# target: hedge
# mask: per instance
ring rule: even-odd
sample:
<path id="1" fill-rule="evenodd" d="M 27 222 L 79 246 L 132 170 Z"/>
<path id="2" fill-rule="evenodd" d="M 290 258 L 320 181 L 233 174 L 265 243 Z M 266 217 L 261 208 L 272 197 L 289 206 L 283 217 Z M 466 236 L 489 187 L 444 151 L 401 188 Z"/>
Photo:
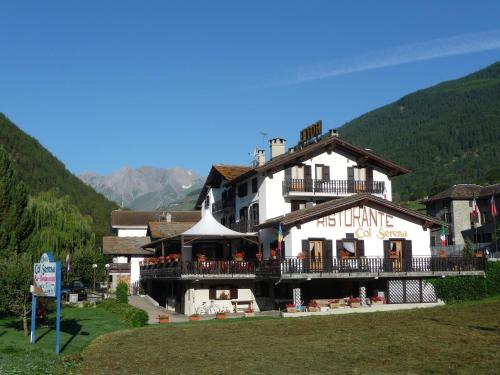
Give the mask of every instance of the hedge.
<path id="1" fill-rule="evenodd" d="M 120 281 L 117 286 L 116 289 L 116 298 L 117 302 L 127 304 L 128 302 L 128 285 L 124 281 Z"/>
<path id="2" fill-rule="evenodd" d="M 491 296 L 500 295 L 500 262 L 488 261 L 486 263 L 485 276 L 462 276 L 434 279 L 430 281 L 434 286 L 438 298 L 441 299 L 447 303 L 451 303 L 469 300 L 475 300 L 485 298 Z"/>
<path id="3" fill-rule="evenodd" d="M 149 317 L 146 311 L 127 304 L 117 302 L 116 299 L 105 299 L 97 305 L 102 308 L 120 316 L 126 324 L 132 327 L 139 327 L 144 326 L 148 324 Z"/>

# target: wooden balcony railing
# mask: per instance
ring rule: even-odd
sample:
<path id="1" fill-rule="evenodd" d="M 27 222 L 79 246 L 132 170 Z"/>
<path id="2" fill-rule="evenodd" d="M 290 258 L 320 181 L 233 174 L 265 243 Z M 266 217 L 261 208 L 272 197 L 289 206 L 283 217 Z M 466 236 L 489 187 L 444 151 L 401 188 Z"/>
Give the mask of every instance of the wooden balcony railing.
<path id="1" fill-rule="evenodd" d="M 284 275 L 303 274 L 310 274 L 345 273 L 350 274 L 369 273 L 373 274 L 390 273 L 425 273 L 481 271 L 485 270 L 485 259 L 473 257 L 469 258 L 457 257 L 440 258 L 436 257 L 414 257 L 403 262 L 396 260 L 377 257 L 345 258 L 344 259 L 332 258 L 301 259 L 293 258 L 287 258 L 279 260 L 265 260 L 261 262 L 254 260 L 243 261 L 225 260 L 212 260 L 200 262 L 194 261 L 184 261 L 167 264 L 168 263 L 141 266 L 141 278 L 148 279 L 175 279 L 184 276 L 209 277 L 218 276 L 222 278 L 242 276 L 271 277 L 279 277 Z"/>
<path id="2" fill-rule="evenodd" d="M 109 265 L 108 272 L 111 273 L 130 273 L 131 269 L 131 264 L 129 263 L 110 263 Z"/>
<path id="3" fill-rule="evenodd" d="M 329 180 L 285 179 L 283 182 L 283 195 L 295 192 L 306 193 L 326 193 L 335 195 L 340 194 L 358 193 L 365 192 L 375 194 L 383 194 L 385 189 L 385 183 L 382 181 L 348 180 Z"/>
<path id="4" fill-rule="evenodd" d="M 402 261 L 378 257 L 362 257 L 360 258 L 349 258 L 345 259 L 333 258 L 300 259 L 294 258 L 288 258 L 280 260 L 267 260 L 259 267 L 259 271 L 266 275 L 308 273 L 374 273 L 378 274 L 382 273 L 407 272 L 424 272 L 428 273 L 439 272 L 483 271 L 485 268 L 485 259 L 473 257 L 469 258 L 457 257 L 437 258 L 439 257 L 415 257 Z"/>

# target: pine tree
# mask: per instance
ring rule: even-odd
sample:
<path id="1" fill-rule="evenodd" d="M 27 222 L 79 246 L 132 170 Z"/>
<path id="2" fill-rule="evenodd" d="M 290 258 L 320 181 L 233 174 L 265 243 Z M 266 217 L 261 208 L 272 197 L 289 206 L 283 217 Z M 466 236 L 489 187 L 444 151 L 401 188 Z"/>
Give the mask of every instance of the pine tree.
<path id="1" fill-rule="evenodd" d="M 26 251 L 28 246 L 32 229 L 32 223 L 27 209 L 28 201 L 28 194 L 25 184 L 19 180 L 13 166 L 11 158 L 0 144 L 0 256 L 4 256 L 15 253 L 20 253 Z"/>

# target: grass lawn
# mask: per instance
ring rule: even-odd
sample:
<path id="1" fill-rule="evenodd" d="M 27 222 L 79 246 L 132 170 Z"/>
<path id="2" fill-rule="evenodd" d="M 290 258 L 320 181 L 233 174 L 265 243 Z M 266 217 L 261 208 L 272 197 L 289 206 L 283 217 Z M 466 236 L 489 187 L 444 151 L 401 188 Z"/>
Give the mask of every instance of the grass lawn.
<path id="1" fill-rule="evenodd" d="M 35 345 L 29 344 L 29 337 L 24 336 L 21 320 L 10 318 L 0 320 L 0 374 L 43 374 L 66 373 L 70 371 L 78 355 L 88 343 L 99 335 L 127 327 L 116 315 L 99 308 L 71 308 L 63 307 L 61 325 L 61 353 L 58 357 L 55 353 L 55 327 L 54 316 L 49 323 L 52 328 L 37 328 L 37 341 Z"/>
<path id="2" fill-rule="evenodd" d="M 219 374 L 250 373 L 289 374 L 293 373 L 416 374 L 498 374 L 500 366 L 500 297 L 479 302 L 446 306 L 428 309 L 288 319 L 256 319 L 198 322 L 168 325 L 116 332 L 96 338 L 82 353 L 83 359 L 80 369 L 81 374 L 140 374 L 215 373 Z"/>

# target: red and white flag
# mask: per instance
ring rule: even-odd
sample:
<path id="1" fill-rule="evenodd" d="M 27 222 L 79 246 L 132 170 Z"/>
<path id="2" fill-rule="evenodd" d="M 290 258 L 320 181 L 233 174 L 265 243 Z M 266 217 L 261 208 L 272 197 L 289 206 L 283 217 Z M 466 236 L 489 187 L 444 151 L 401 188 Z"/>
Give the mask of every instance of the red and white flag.
<path id="1" fill-rule="evenodd" d="M 496 217 L 497 213 L 497 210 L 495 200 L 494 194 L 492 194 L 490 204 L 490 211 L 493 218 Z"/>
<path id="2" fill-rule="evenodd" d="M 476 218 L 478 218 L 479 214 L 479 209 L 477 205 L 477 203 L 475 197 L 474 198 L 472 204 L 472 208 L 471 217 Z"/>

